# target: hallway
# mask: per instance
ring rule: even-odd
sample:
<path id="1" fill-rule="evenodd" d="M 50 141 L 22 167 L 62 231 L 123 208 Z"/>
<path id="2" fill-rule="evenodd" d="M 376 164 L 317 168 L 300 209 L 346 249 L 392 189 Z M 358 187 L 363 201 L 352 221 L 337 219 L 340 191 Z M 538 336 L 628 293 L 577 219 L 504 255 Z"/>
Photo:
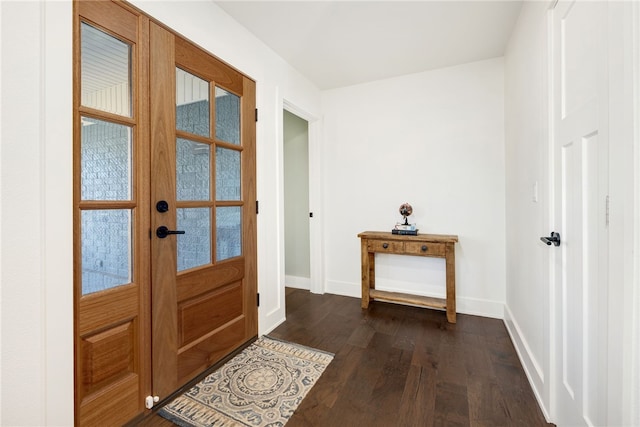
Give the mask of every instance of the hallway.
<path id="1" fill-rule="evenodd" d="M 432 310 L 374 302 L 367 311 L 361 311 L 359 299 L 327 294 L 321 295 L 289 288 L 287 292 L 287 321 L 272 332 L 271 336 L 336 353 L 336 357 L 288 423 L 288 427 L 303 426 L 361 425 L 376 426 L 427 426 L 436 425 L 485 426 L 547 426 L 545 422 L 502 320 L 459 314 L 457 324 L 448 324 L 444 313 Z"/>

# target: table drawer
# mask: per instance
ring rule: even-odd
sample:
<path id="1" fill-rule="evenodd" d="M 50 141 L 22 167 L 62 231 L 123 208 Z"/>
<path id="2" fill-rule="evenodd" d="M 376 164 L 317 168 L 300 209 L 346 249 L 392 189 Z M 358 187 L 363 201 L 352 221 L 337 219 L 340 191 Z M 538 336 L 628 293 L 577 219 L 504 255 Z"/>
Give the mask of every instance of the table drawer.
<path id="1" fill-rule="evenodd" d="M 404 247 L 405 243 L 396 241 L 372 240 L 368 240 L 367 247 L 369 252 L 378 252 L 401 253 L 404 251 Z"/>
<path id="2" fill-rule="evenodd" d="M 445 256 L 445 244 L 443 243 L 412 242 L 405 242 L 404 253 L 412 255 L 432 256 L 436 256 L 441 257 Z"/>

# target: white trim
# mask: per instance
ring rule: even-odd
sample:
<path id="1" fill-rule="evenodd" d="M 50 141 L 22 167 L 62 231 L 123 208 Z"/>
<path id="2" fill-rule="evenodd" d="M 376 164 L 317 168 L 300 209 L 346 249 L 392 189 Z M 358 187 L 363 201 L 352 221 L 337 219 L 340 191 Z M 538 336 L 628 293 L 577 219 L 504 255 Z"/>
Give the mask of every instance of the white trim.
<path id="1" fill-rule="evenodd" d="M 73 26 L 71 2 L 43 2 L 44 25 L 43 30 L 43 66 L 42 133 L 42 144 L 43 198 L 42 202 L 43 230 L 43 300 L 45 380 L 45 421 L 47 425 L 72 425 L 74 417 L 73 302 L 70 291 L 73 281 L 73 234 L 72 183 L 73 179 L 72 148 L 73 131 L 71 117 L 72 111 L 71 34 Z"/>
<path id="2" fill-rule="evenodd" d="M 328 293 L 338 295 L 352 297 L 357 298 L 361 298 L 361 283 L 346 282 L 342 281 L 327 280 L 326 285 L 325 291 Z"/>
<path id="3" fill-rule="evenodd" d="M 294 289 L 310 290 L 310 286 L 311 282 L 310 278 L 295 276 L 285 275 L 285 287 L 296 288 Z"/>
<path id="4" fill-rule="evenodd" d="M 634 197 L 633 204 L 633 268 L 632 298 L 631 348 L 630 375 L 631 379 L 630 390 L 623 394 L 626 398 L 624 407 L 628 409 L 627 420 L 629 425 L 640 425 L 640 285 L 640 233 L 640 100 L 640 5 L 634 1 L 632 5 L 632 37 L 633 61 L 632 69 L 633 99 L 633 134 L 634 172 L 633 193 Z"/>
<path id="5" fill-rule="evenodd" d="M 638 232 L 638 177 L 637 102 L 638 98 L 637 85 L 638 72 L 637 63 L 637 42 L 634 38 L 634 30 L 637 30 L 636 11 L 632 2 L 613 2 L 608 5 L 609 38 L 608 42 L 609 60 L 609 77 L 608 90 L 609 94 L 610 170 L 611 177 L 610 184 L 611 203 L 609 295 L 608 307 L 607 378 L 607 411 L 606 424 L 611 425 L 640 425 L 632 422 L 633 412 L 638 410 L 638 396 L 633 397 L 638 381 L 638 371 L 637 336 L 637 283 L 636 279 Z"/>
<path id="6" fill-rule="evenodd" d="M 259 336 L 267 335 L 268 334 L 274 330 L 279 326 L 286 321 L 286 317 L 281 317 L 277 320 L 272 322 L 267 328 L 267 329 L 259 331 Z"/>
<path id="7" fill-rule="evenodd" d="M 0 173 L 0 228 L 2 225 L 2 213 L 3 209 L 2 202 L 2 184 L 3 180 L 1 170 Z M 2 252 L 3 242 L 0 237 L 0 281 L 3 276 L 2 271 L 3 250 Z M 0 331 L 2 331 L 2 317 L 1 313 L 2 309 L 2 287 L 0 287 Z M 0 336 L 0 376 L 2 371 L 2 359 L 4 358 L 4 354 L 2 350 L 2 340 Z M 0 101 L 0 141 L 2 138 L 2 104 Z M 2 387 L 0 387 L 0 421 L 2 418 Z M 2 53 L 2 32 L 0 27 L 0 58 L 3 58 Z M 2 93 L 2 68 L 0 63 L 0 93 Z M 2 144 L 0 144 L 0 168 L 2 165 Z M 0 5 L 0 24 L 2 21 L 2 8 Z"/>
<path id="8" fill-rule="evenodd" d="M 514 317 L 509 307 L 505 304 L 504 311 L 504 322 L 507 330 L 510 336 L 525 372 L 539 405 L 547 422 L 550 422 L 550 412 L 546 405 L 543 397 L 545 393 L 544 387 L 545 383 L 544 371 L 540 364 L 531 351 L 530 347 Z"/>
<path id="9" fill-rule="evenodd" d="M 259 313 L 259 322 L 258 327 L 260 335 L 265 334 L 283 321 L 286 317 L 285 298 L 284 232 L 283 165 L 283 130 L 282 99 L 280 86 L 275 85 L 273 89 L 274 98 L 268 98 L 273 100 L 273 111 L 266 106 L 259 116 L 257 127 L 257 141 L 261 141 L 261 132 L 267 135 L 273 132 L 275 146 L 275 150 L 266 150 L 265 145 L 258 143 L 256 148 L 257 160 L 256 183 L 272 183 L 258 186 L 258 192 L 257 196 L 260 203 L 259 213 L 257 217 L 258 231 L 258 291 L 261 295 L 261 303 L 258 309 Z M 267 198 L 267 194 L 273 194 L 273 201 Z M 257 106 L 260 111 L 260 102 L 257 98 Z M 276 181 L 274 186 L 272 178 L 275 174 Z M 273 116 L 267 116 L 268 112 L 272 112 Z M 258 91 L 257 96 L 262 92 Z"/>
<path id="10" fill-rule="evenodd" d="M 485 299 L 468 297 L 456 297 L 456 305 L 457 313 L 500 319 L 504 319 L 504 301 L 497 301 Z"/>

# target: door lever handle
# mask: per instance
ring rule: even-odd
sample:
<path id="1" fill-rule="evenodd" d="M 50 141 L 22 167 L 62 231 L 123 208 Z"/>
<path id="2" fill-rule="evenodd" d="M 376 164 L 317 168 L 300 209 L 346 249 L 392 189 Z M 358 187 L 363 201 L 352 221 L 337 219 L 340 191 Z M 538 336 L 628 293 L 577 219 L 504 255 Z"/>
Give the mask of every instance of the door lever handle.
<path id="1" fill-rule="evenodd" d="M 162 239 L 167 237 L 168 235 L 181 234 L 185 234 L 185 231 L 175 230 L 170 230 L 165 226 L 161 226 L 157 228 L 156 233 L 157 237 Z"/>
<path id="2" fill-rule="evenodd" d="M 540 237 L 540 240 L 549 246 L 552 244 L 557 247 L 560 246 L 561 241 L 560 234 L 552 231 L 550 236 L 548 237 Z"/>

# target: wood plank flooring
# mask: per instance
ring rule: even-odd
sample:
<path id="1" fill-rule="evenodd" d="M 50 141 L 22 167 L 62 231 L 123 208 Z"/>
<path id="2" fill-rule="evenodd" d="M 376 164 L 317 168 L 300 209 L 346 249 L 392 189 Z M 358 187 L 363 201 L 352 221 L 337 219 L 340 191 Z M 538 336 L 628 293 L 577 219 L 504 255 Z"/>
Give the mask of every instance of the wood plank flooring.
<path id="1" fill-rule="evenodd" d="M 286 427 L 363 426 L 471 426 L 548 426 L 539 408 L 502 320 L 458 314 L 456 324 L 447 324 L 445 312 L 373 301 L 368 310 L 361 310 L 359 299 L 326 294 L 316 295 L 304 290 L 286 289 L 287 321 L 268 335 L 334 353 L 335 358 L 295 412 Z M 146 426 L 173 426 L 156 415 L 140 424 Z"/>

